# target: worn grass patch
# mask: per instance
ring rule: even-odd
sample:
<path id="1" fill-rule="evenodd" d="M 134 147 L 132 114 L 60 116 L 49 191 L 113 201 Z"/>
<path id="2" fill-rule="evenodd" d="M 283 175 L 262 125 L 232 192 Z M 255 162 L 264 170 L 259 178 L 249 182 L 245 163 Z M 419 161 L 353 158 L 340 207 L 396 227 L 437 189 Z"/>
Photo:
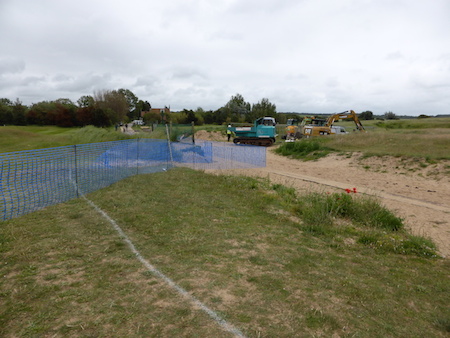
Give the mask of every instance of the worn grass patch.
<path id="1" fill-rule="evenodd" d="M 166 172 L 132 177 L 89 195 L 91 199 L 117 221 L 146 259 L 180 285 L 250 337 L 337 336 L 388 336 L 421 337 L 425 331 L 428 336 L 446 337 L 448 333 L 450 290 L 448 279 L 450 268 L 448 260 L 376 248 L 377 235 L 400 235 L 402 230 L 389 231 L 378 227 L 365 227 L 347 217 L 335 217 L 330 227 L 336 227 L 335 231 L 321 235 L 305 231 L 302 217 L 294 217 L 298 198 L 290 189 L 277 185 L 272 187 L 267 181 L 241 177 L 216 176 L 184 169 L 177 169 Z M 0 336 L 175 336 L 224 337 L 229 336 L 208 317 L 143 268 L 109 224 L 82 200 L 75 200 L 0 224 L 0 249 L 2 257 L 0 268 Z M 376 239 L 367 238 L 374 233 Z"/>

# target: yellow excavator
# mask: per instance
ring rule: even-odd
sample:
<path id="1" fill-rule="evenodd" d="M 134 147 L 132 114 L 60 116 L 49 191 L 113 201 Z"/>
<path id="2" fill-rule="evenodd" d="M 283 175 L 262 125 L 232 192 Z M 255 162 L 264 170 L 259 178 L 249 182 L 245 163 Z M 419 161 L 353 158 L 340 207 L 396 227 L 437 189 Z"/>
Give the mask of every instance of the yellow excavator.
<path id="1" fill-rule="evenodd" d="M 327 120 L 319 119 L 313 119 L 307 124 L 303 125 L 302 132 L 302 136 L 306 137 L 335 134 L 343 134 L 347 133 L 343 127 L 333 126 L 336 121 L 343 120 L 348 120 L 350 119 L 354 121 L 356 126 L 356 129 L 362 132 L 366 132 L 363 126 L 359 120 L 356 113 L 352 109 L 344 112 L 331 115 Z"/>
<path id="2" fill-rule="evenodd" d="M 301 118 L 291 118 L 287 120 L 285 131 L 286 131 L 286 135 L 282 138 L 285 139 L 287 143 L 288 142 L 293 142 L 298 139 L 300 139 L 303 135 L 302 136 L 303 127 L 308 124 L 311 124 L 313 120 L 317 121 L 316 117 L 314 116 L 304 116 L 300 119 Z"/>

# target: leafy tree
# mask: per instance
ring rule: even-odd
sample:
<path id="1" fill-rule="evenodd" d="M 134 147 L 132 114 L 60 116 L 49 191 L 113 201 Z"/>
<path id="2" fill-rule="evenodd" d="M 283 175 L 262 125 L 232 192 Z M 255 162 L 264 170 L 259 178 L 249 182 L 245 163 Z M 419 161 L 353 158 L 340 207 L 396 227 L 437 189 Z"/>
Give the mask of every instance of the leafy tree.
<path id="1" fill-rule="evenodd" d="M 1 98 L 0 101 L 0 125 L 11 124 L 13 123 L 13 105 L 11 101 L 9 99 L 5 98 Z"/>
<path id="2" fill-rule="evenodd" d="M 12 107 L 13 120 L 13 124 L 18 125 L 26 125 L 26 119 L 27 107 L 21 104 L 23 103 L 18 99 L 17 98 Z"/>
<path id="3" fill-rule="evenodd" d="M 107 109 L 103 109 L 96 107 L 95 107 L 92 112 L 92 121 L 94 126 L 101 127 L 105 127 L 117 123 L 117 121 L 113 121 L 110 119 L 116 117 L 115 112 L 108 108 Z"/>
<path id="4" fill-rule="evenodd" d="M 80 126 L 84 126 L 91 125 L 98 127 L 103 127 L 110 126 L 112 123 L 106 111 L 101 108 L 93 106 L 78 108 L 75 113 L 76 117 L 77 124 Z"/>
<path id="5" fill-rule="evenodd" d="M 147 112 L 151 110 L 151 106 L 149 102 L 147 101 L 145 101 L 139 100 L 137 104 L 136 103 L 136 108 L 131 112 L 129 114 L 130 119 L 138 119 L 141 117 L 142 113 L 143 112 Z"/>
<path id="6" fill-rule="evenodd" d="M 95 101 L 93 96 L 87 95 L 83 96 L 81 96 L 77 101 L 78 106 L 81 108 L 91 107 L 94 106 Z"/>
<path id="7" fill-rule="evenodd" d="M 31 106 L 26 115 L 26 120 L 28 124 L 41 125 L 55 125 L 54 115 L 55 117 L 55 103 L 47 101 L 41 101 L 43 102 L 36 103 Z"/>
<path id="8" fill-rule="evenodd" d="M 187 116 L 186 121 L 188 123 L 194 122 L 194 124 L 196 124 L 198 120 L 198 119 L 194 111 L 190 110 L 189 111 L 185 111 L 187 112 Z"/>
<path id="9" fill-rule="evenodd" d="M 158 123 L 161 122 L 161 114 L 157 112 L 153 112 L 149 111 L 148 112 L 144 114 L 143 119 L 146 124 Z"/>
<path id="10" fill-rule="evenodd" d="M 142 110 L 145 111 L 150 111 L 151 109 L 151 104 L 147 101 L 143 101 Z"/>
<path id="11" fill-rule="evenodd" d="M 276 105 L 271 103 L 270 103 L 269 99 L 265 98 L 262 99 L 262 100 L 252 106 L 251 114 L 249 114 L 249 118 L 246 122 L 251 122 L 256 119 L 260 117 L 268 116 L 275 117 L 276 115 Z"/>
<path id="12" fill-rule="evenodd" d="M 235 121 L 245 120 L 247 115 L 251 112 L 251 107 L 250 103 L 246 102 L 244 98 L 241 94 L 236 94 L 236 95 L 231 97 L 231 98 L 228 102 L 223 108 L 226 114 L 227 118 L 231 118 L 234 122 Z"/>
<path id="13" fill-rule="evenodd" d="M 203 114 L 202 114 L 195 112 L 195 116 L 197 120 L 195 123 L 196 125 L 200 126 L 204 124 L 204 119 Z"/>
<path id="14" fill-rule="evenodd" d="M 359 119 L 364 120 L 372 120 L 374 119 L 373 114 L 373 112 L 371 111 L 365 111 L 359 114 Z"/>
<path id="15" fill-rule="evenodd" d="M 204 123 L 207 124 L 211 124 L 216 123 L 215 115 L 212 111 L 208 111 L 203 113 Z"/>
<path id="16" fill-rule="evenodd" d="M 76 125 L 77 125 L 76 116 L 76 106 L 73 104 L 66 104 L 56 103 L 55 110 L 55 115 L 54 117 L 55 125 L 62 127 L 72 127 Z"/>
<path id="17" fill-rule="evenodd" d="M 11 100 L 7 98 L 0 98 L 0 105 L 12 106 L 12 104 L 13 104 Z"/>
<path id="18" fill-rule="evenodd" d="M 58 99 L 54 101 L 45 101 L 34 104 L 31 107 L 25 114 L 23 113 L 26 111 L 19 101 L 15 104 L 17 112 L 18 123 L 24 118 L 19 114 L 23 114 L 28 124 L 47 125 L 55 125 L 65 127 L 71 127 L 77 125 L 76 112 L 77 107 L 71 100 L 62 98 L 64 99 Z"/>
<path id="19" fill-rule="evenodd" d="M 215 123 L 220 125 L 228 121 L 227 120 L 228 118 L 230 122 L 231 120 L 232 119 L 227 116 L 227 109 L 226 109 L 223 107 L 214 112 L 215 122 Z"/>
<path id="20" fill-rule="evenodd" d="M 386 112 L 384 115 L 384 118 L 387 120 L 395 120 L 399 119 L 393 112 L 389 111 L 390 112 Z"/>
<path id="21" fill-rule="evenodd" d="M 178 112 L 172 112 L 170 118 L 173 123 L 182 124 L 191 124 L 193 121 L 197 126 L 198 124 L 199 119 L 199 115 L 198 113 L 191 110 L 183 109 L 182 111 Z M 203 118 L 201 118 L 202 123 L 203 122 Z"/>
<path id="22" fill-rule="evenodd" d="M 94 125 L 93 120 L 93 110 L 96 108 L 93 106 L 88 106 L 86 107 L 79 107 L 76 111 L 76 117 L 77 125 L 80 126 Z"/>
<path id="23" fill-rule="evenodd" d="M 75 106 L 75 105 L 70 99 L 66 98 L 60 98 L 56 100 L 55 99 L 54 103 L 59 104 L 61 104 L 67 106 Z"/>
<path id="24" fill-rule="evenodd" d="M 204 123 L 204 117 L 205 113 L 203 109 L 204 108 L 198 107 L 195 111 L 195 116 L 197 120 L 196 120 L 195 124 L 198 125 L 203 125 Z"/>
<path id="25" fill-rule="evenodd" d="M 129 106 L 125 96 L 117 90 L 109 91 L 111 90 L 104 90 L 94 93 L 95 107 L 102 110 L 102 111 L 108 118 L 108 125 L 114 124 L 123 121 L 127 121 L 127 113 L 129 113 Z"/>
<path id="26" fill-rule="evenodd" d="M 119 89 L 118 92 L 124 96 L 126 101 L 128 105 L 128 111 L 127 116 L 131 119 L 138 116 L 139 115 L 141 110 L 138 106 L 139 99 L 138 98 L 133 92 L 128 89 Z"/>

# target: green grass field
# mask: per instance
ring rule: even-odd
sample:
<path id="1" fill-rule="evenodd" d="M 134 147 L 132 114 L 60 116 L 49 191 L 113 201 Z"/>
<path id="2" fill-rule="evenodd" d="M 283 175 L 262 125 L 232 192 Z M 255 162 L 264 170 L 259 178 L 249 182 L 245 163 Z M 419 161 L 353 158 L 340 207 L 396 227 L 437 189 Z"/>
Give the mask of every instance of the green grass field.
<path id="1" fill-rule="evenodd" d="M 139 137 L 149 137 L 149 133 L 143 133 L 135 136 L 131 136 L 115 131 L 113 127 L 109 128 L 98 128 L 91 126 L 80 128 L 64 128 L 53 126 L 10 126 L 6 127 L 2 126 L 0 129 L 0 153 L 7 152 L 38 149 L 80 144 L 100 142 L 121 140 Z"/>
<path id="2" fill-rule="evenodd" d="M 345 127 L 351 134 L 338 136 L 316 138 L 328 151 L 347 152 L 361 152 L 368 156 L 383 156 L 387 155 L 425 158 L 429 160 L 450 159 L 450 118 L 429 118 L 425 119 L 395 120 L 389 121 L 362 121 L 368 132 L 364 133 L 353 132 L 354 123 L 350 121 L 341 121 L 337 124 Z M 90 126 L 82 128 L 70 128 L 31 126 L 23 127 L 0 127 L 0 152 L 5 152 L 35 149 L 78 144 L 120 140 L 137 137 L 165 138 L 165 126 L 160 126 L 151 133 L 149 127 L 141 128 L 137 126 L 136 131 L 147 130 L 132 136 L 126 135 L 119 132 L 115 132 L 113 127 L 109 128 L 97 128 Z M 178 126 L 173 127 L 174 138 L 182 134 L 191 132 L 191 126 Z M 194 130 L 219 131 L 225 131 L 224 126 L 196 126 Z M 284 129 L 279 127 L 280 139 L 276 143 L 284 144 L 281 138 Z"/>
<path id="3" fill-rule="evenodd" d="M 166 172 L 135 176 L 88 195 L 90 199 L 116 221 L 141 253 L 150 263 L 248 337 L 447 337 L 450 333 L 450 261 L 436 256 L 434 245 L 429 239 L 410 235 L 403 229 L 402 220 L 382 207 L 378 201 L 355 194 L 320 193 L 298 196 L 293 189 L 246 177 L 217 176 L 186 169 L 176 169 Z M 0 337 L 76 336 L 115 337 L 121 336 L 144 337 L 230 337 L 216 322 L 143 266 L 108 221 L 83 199 L 78 199 L 0 223 Z M 395 150 L 402 156 L 424 156 L 421 150 L 408 151 L 410 144 L 402 135 L 444 135 L 427 153 L 430 158 L 440 159 L 449 135 L 446 128 L 413 129 L 376 127 L 365 135 L 350 134 L 342 138 L 325 138 L 318 143 L 337 151 L 364 151 L 386 155 L 393 143 L 379 141 L 384 134 L 387 140 L 399 140 Z M 0 131 L 0 148 L 11 151 L 72 144 L 106 141 L 125 136 L 111 130 L 67 129 L 39 127 L 9 127 Z M 18 143 L 6 137 L 5 129 Z"/>
<path id="4" fill-rule="evenodd" d="M 363 133 L 356 131 L 351 131 L 354 127 L 354 123 L 349 121 L 341 121 L 335 124 L 344 126 L 351 133 L 347 135 L 335 135 L 324 137 L 322 136 L 314 138 L 314 143 L 321 145 L 320 149 L 328 152 L 332 151 L 339 152 L 360 152 L 368 156 L 390 156 L 416 158 L 421 158 L 429 160 L 450 160 L 450 118 L 434 118 L 432 119 L 419 119 L 384 121 L 362 121 L 367 131 Z M 301 150 L 297 157 L 306 157 L 303 153 L 308 146 L 298 146 Z M 287 155 L 296 155 L 291 151 L 285 152 L 279 151 Z M 291 148 L 294 146 L 279 142 L 285 147 Z M 317 156 L 309 156 L 313 159 Z M 319 149 L 312 149 L 316 151 Z"/>
<path id="5" fill-rule="evenodd" d="M 175 169 L 167 172 L 132 177 L 89 195 L 90 199 L 116 221 L 146 259 L 175 282 L 249 337 L 337 336 L 390 337 L 447 337 L 450 329 L 450 308 L 449 261 L 434 256 L 433 244 L 428 240 L 408 235 L 402 228 L 401 220 L 381 208 L 377 213 L 383 221 L 369 225 L 374 218 L 359 219 L 352 210 L 377 209 L 379 204 L 355 195 L 331 195 L 325 194 L 298 196 L 292 189 L 249 178 L 210 175 L 186 169 Z M 217 323 L 143 267 L 107 220 L 81 198 L 12 220 L 0 223 L 0 251 L 3 258 L 0 267 L 0 336 L 105 336 L 226 337 L 231 335 L 221 329 Z"/>

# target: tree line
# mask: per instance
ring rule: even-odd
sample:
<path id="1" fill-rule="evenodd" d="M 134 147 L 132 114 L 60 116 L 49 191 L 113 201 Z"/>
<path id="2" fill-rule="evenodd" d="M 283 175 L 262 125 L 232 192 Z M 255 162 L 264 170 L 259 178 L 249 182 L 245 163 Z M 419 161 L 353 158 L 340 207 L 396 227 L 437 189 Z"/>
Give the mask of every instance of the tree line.
<path id="1" fill-rule="evenodd" d="M 100 127 L 110 126 L 123 121 L 125 122 L 137 115 L 143 110 L 152 108 L 149 103 L 138 99 L 130 90 L 124 89 L 117 90 L 107 90 L 95 92 L 93 96 L 83 96 L 75 103 L 68 99 L 61 98 L 53 101 L 44 101 L 35 103 L 30 106 L 23 105 L 19 99 L 14 102 L 6 98 L 0 98 L 0 125 L 54 125 L 64 127 L 70 127 L 92 125 Z"/>
<path id="2" fill-rule="evenodd" d="M 233 122 L 250 123 L 261 116 L 272 116 L 280 123 L 286 123 L 288 118 L 298 117 L 297 113 L 287 114 L 277 113 L 275 105 L 265 98 L 254 104 L 248 103 L 240 93 L 231 96 L 230 100 L 218 109 L 205 111 L 200 107 L 195 110 L 184 110 L 164 115 L 159 112 L 152 112 L 150 102 L 139 99 L 132 91 L 125 89 L 117 90 L 105 90 L 96 92 L 92 95 L 86 95 L 79 98 L 75 104 L 69 99 L 62 98 L 52 101 L 44 101 L 27 106 L 22 104 L 20 100 L 12 101 L 6 98 L 0 98 L 0 125 L 54 125 L 62 127 L 73 127 L 91 125 L 99 127 L 106 127 L 121 123 L 126 123 L 139 118 L 143 115 L 144 122 L 151 123 L 171 122 L 181 124 L 195 123 L 196 125 L 211 124 L 221 124 Z M 360 119 L 367 120 L 375 118 L 371 111 L 366 111 L 359 114 Z M 391 112 L 387 112 L 384 117 L 389 120 L 397 117 Z"/>
<path id="3" fill-rule="evenodd" d="M 75 103 L 69 99 L 63 98 L 52 101 L 44 101 L 25 106 L 18 98 L 14 102 L 7 98 L 0 98 L 0 125 L 54 125 L 62 127 L 71 127 L 91 125 L 99 127 L 105 127 L 138 119 L 143 115 L 144 122 L 151 123 L 170 122 L 184 124 L 193 122 L 198 125 L 207 124 L 221 124 L 231 122 L 250 122 L 261 116 L 268 116 L 277 117 L 276 106 L 266 98 L 254 104 L 247 103 L 241 94 L 236 94 L 222 107 L 214 111 L 212 110 L 206 111 L 199 107 L 195 111 L 184 109 L 179 112 L 173 112 L 165 115 L 158 112 L 151 112 L 152 105 L 147 101 L 140 100 L 134 93 L 127 89 L 105 90 L 81 97 Z"/>

